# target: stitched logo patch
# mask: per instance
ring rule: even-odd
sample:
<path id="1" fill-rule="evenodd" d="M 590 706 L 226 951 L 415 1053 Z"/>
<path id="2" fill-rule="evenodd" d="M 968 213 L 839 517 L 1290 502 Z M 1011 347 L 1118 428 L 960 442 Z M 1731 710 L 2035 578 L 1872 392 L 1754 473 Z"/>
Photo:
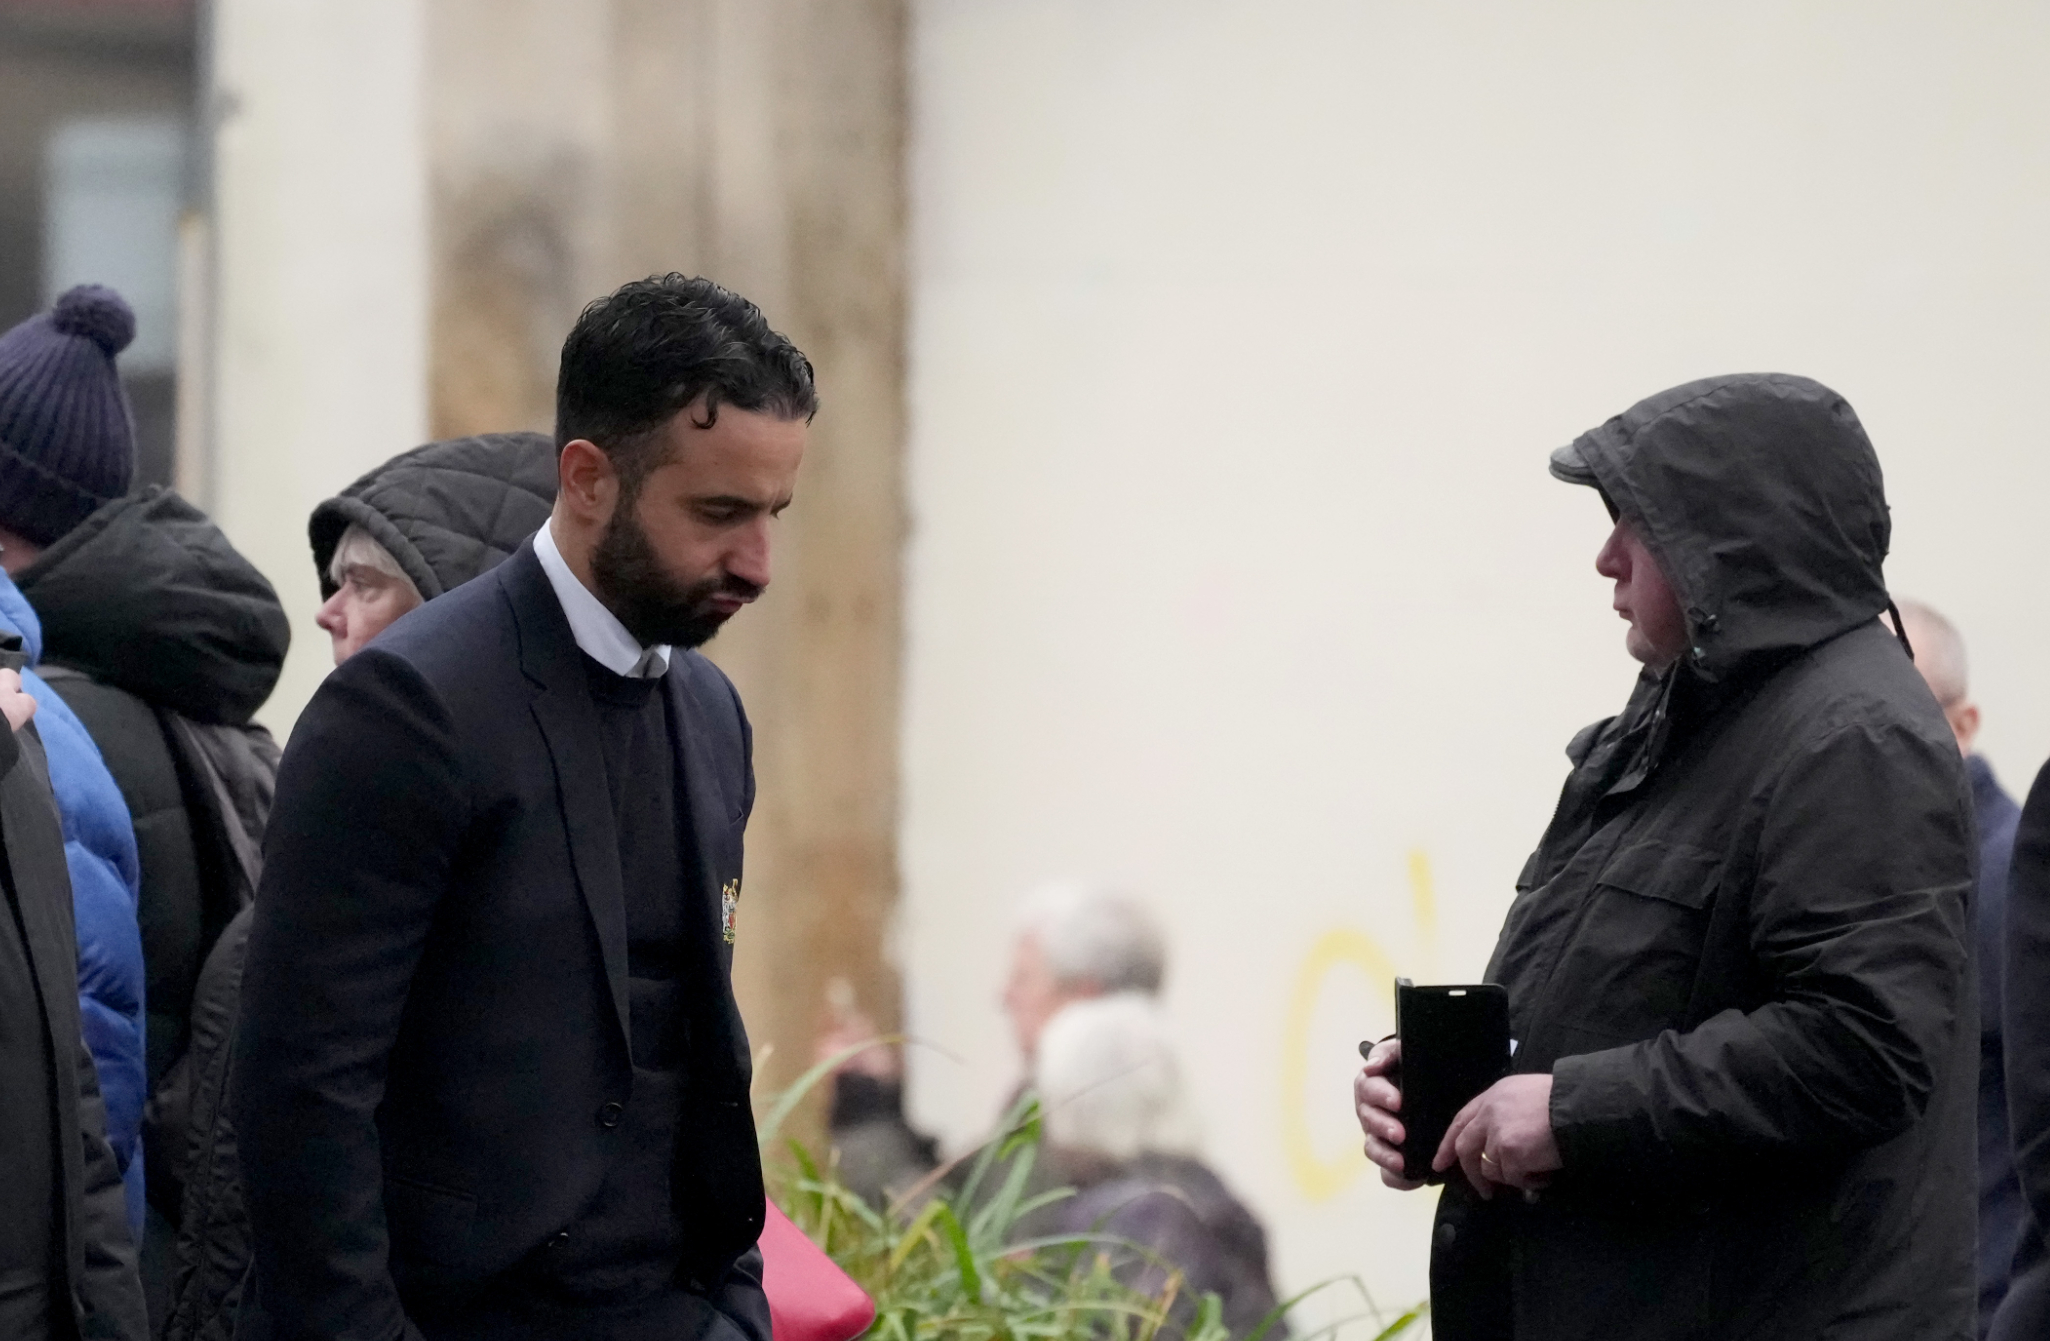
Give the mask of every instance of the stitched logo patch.
<path id="1" fill-rule="evenodd" d="M 729 945 L 735 943 L 736 937 L 737 909 L 741 882 L 737 878 L 726 882 L 721 891 L 722 913 L 722 932 L 724 940 Z"/>

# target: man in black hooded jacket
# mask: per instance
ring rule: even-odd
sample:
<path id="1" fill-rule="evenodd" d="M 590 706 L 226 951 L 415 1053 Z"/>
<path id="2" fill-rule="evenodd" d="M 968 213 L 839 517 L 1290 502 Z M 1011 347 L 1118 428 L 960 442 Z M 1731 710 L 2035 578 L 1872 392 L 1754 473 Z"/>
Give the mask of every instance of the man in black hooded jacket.
<path id="1" fill-rule="evenodd" d="M 276 684 L 289 638 L 288 622 L 271 586 L 203 513 L 174 493 L 154 486 L 103 505 L 14 574 L 44 626 L 45 677 L 84 723 L 117 783 L 133 819 L 140 865 L 138 915 L 144 950 L 148 1098 L 143 1130 L 149 1203 L 141 1257 L 154 1317 L 159 1323 L 186 1166 L 179 1134 L 186 1121 L 192 1004 L 206 954 L 253 890 L 236 869 L 236 839 L 260 840 L 260 827 L 232 807 L 267 799 L 276 765 L 276 746 L 251 719 Z"/>
<path id="2" fill-rule="evenodd" d="M 1524 870 L 1486 977 L 1507 986 L 1515 1050 L 1511 1073 L 1461 1111 L 1436 1158 L 1451 1177 L 1439 1206 L 1432 1263 L 1433 1333 L 1442 1339 L 1704 1338 L 1965 1341 L 1974 1333 L 1976 999 L 1971 958 L 1972 813 L 1957 750 L 1940 710 L 1882 615 L 1889 523 L 1876 456 L 1847 402 L 1808 379 L 1760 374 L 1692 382 L 1644 401 L 1553 455 L 1555 475 L 1599 490 L 1616 521 L 1599 561 L 1644 672 L 1625 712 L 1579 733 L 1555 817 Z M 1355 1087 L 1369 1156 L 1400 1187 L 1399 1043 L 1379 1045 Z"/>
<path id="3" fill-rule="evenodd" d="M 145 1162 L 149 1207 L 143 1255 L 145 1281 L 159 1306 L 165 1261 L 182 1188 L 183 1152 L 166 1134 L 183 1128 L 189 1011 L 203 962 L 218 935 L 253 891 L 239 873 L 238 849 L 253 850 L 276 767 L 276 745 L 251 720 L 278 680 L 289 638 L 289 625 L 273 588 L 204 514 L 174 493 L 155 485 L 133 493 L 135 458 L 132 424 L 113 359 L 134 335 L 134 314 L 112 290 L 83 285 L 0 339 L 0 562 L 41 620 L 44 677 L 83 723 L 119 788 L 132 820 L 141 876 L 136 912 L 144 960 Z"/>

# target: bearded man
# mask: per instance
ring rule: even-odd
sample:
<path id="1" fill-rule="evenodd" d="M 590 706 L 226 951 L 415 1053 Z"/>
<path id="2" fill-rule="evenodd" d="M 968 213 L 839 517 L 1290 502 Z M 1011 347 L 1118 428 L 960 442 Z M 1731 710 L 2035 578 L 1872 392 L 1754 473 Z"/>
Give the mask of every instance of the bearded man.
<path id="1" fill-rule="evenodd" d="M 587 307 L 564 345 L 558 388 L 558 495 L 548 523 L 499 568 L 406 616 L 335 671 L 302 715 L 282 763 L 246 970 L 233 1093 L 257 1262 L 238 1336 L 264 1338 L 769 1339 L 758 1251 L 765 1201 L 748 1096 L 750 1052 L 729 984 L 744 830 L 754 795 L 749 726 L 731 683 L 695 650 L 769 583 L 771 522 L 789 504 L 816 401 L 811 365 L 751 304 L 709 281 L 674 275 L 633 283 Z"/>

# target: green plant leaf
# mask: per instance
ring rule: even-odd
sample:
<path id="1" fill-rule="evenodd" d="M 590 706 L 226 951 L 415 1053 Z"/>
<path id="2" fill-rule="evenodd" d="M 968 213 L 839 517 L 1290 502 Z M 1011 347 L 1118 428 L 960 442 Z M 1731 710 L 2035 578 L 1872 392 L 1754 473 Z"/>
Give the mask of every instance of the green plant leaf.
<path id="1" fill-rule="evenodd" d="M 1018 1139 L 1024 1137 L 1036 1146 L 1039 1132 L 1039 1105 L 1036 1096 L 1028 1092 L 1016 1101 L 1000 1122 L 997 1136 L 981 1146 L 958 1200 L 963 1208 L 977 1205 L 980 1186 L 994 1164 L 1009 1158 L 1006 1152 L 1018 1149 Z"/>
<path id="2" fill-rule="evenodd" d="M 970 1299 L 979 1303 L 982 1299 L 982 1276 L 965 1231 L 953 1208 L 944 1202 L 938 1202 L 934 1223 L 952 1247 L 956 1261 L 963 1291 Z"/>
<path id="3" fill-rule="evenodd" d="M 946 1204 L 938 1199 L 928 1203 L 902 1234 L 889 1256 L 889 1264 L 892 1272 L 901 1269 L 910 1255 L 931 1230 L 933 1223 L 942 1212 L 947 1210 Z"/>

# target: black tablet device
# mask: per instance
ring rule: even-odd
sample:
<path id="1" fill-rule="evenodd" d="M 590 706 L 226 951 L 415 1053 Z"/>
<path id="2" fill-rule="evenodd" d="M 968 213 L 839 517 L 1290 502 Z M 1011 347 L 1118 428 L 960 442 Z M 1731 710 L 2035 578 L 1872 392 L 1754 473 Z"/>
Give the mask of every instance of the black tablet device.
<path id="1" fill-rule="evenodd" d="M 1506 989 L 1496 984 L 1421 986 L 1399 977 L 1396 981 L 1396 1028 L 1402 1047 L 1400 1078 L 1406 1178 L 1438 1184 L 1447 1175 L 1431 1170 L 1432 1160 L 1453 1118 L 1471 1100 L 1508 1072 L 1511 1050 Z"/>

